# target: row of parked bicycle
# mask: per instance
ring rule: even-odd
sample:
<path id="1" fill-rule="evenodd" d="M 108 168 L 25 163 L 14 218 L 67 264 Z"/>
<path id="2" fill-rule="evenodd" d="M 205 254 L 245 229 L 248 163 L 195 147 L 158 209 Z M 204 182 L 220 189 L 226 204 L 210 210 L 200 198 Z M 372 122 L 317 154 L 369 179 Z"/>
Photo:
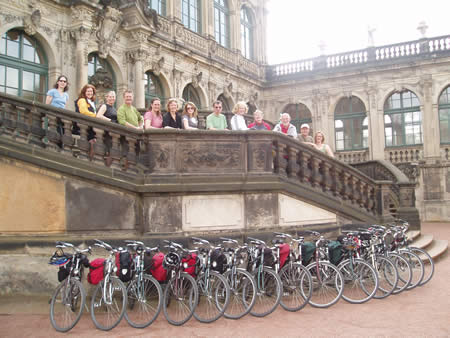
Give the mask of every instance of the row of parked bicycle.
<path id="1" fill-rule="evenodd" d="M 238 319 L 249 313 L 254 316 L 263 317 L 273 312 L 279 304 L 287 311 L 297 311 L 309 304 L 315 307 L 324 308 L 333 305 L 341 298 L 350 303 L 363 303 L 373 298 L 379 299 L 426 284 L 434 274 L 434 261 L 424 249 L 409 247 L 406 234 L 408 227 L 407 222 L 399 220 L 392 224 L 383 226 L 378 225 L 345 232 L 335 241 L 331 241 L 315 231 L 306 231 L 315 238 L 313 242 L 306 242 L 304 238 L 284 233 L 275 233 L 270 245 L 260 239 L 248 237 L 246 243 L 240 244 L 234 239 L 220 237 L 220 243 L 215 245 L 204 239 L 193 237 L 192 242 L 195 249 L 190 250 L 172 241 L 164 240 L 167 253 L 163 254 L 158 247 L 147 247 L 142 241 L 126 240 L 124 247 L 115 248 L 99 239 L 93 244 L 110 252 L 108 258 L 97 258 L 90 262 L 85 255 L 91 252 L 91 248 L 81 249 L 67 242 L 57 242 L 57 250 L 50 260 L 50 264 L 59 265 L 58 277 L 60 282 L 51 300 L 50 315 L 51 322 L 56 331 L 66 332 L 73 328 L 80 319 L 86 303 L 86 291 L 82 284 L 83 267 L 89 267 L 88 282 L 95 285 L 90 304 L 90 314 L 97 329 L 108 330 L 114 328 L 124 317 L 132 327 L 145 328 L 155 320 L 162 309 L 167 321 L 174 325 L 182 325 L 193 316 L 201 322 L 210 323 L 223 316 L 230 319 Z M 73 249 L 70 255 L 63 250 L 68 248 Z"/>

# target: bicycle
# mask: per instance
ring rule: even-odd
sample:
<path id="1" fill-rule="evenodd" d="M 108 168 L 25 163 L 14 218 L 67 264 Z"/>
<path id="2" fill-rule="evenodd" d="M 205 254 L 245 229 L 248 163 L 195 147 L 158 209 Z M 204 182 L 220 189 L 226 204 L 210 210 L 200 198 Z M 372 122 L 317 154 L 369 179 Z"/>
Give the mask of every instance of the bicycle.
<path id="1" fill-rule="evenodd" d="M 163 312 L 168 322 L 173 325 L 182 325 L 188 321 L 193 315 L 198 302 L 199 292 L 195 279 L 183 270 L 189 267 L 187 263 L 183 262 L 182 258 L 196 251 L 184 249 L 180 244 L 171 241 L 165 240 L 163 241 L 168 244 L 169 252 L 164 256 L 163 265 L 168 272 L 168 281 L 163 294 Z"/>
<path id="2" fill-rule="evenodd" d="M 124 316 L 128 323 L 135 328 L 145 328 L 154 322 L 160 313 L 162 306 L 162 296 L 163 292 L 160 284 L 154 277 L 146 273 L 147 269 L 151 266 L 146 267 L 144 263 L 144 256 L 158 250 L 158 247 L 151 248 L 145 246 L 143 242 L 132 240 L 124 240 L 127 244 L 134 252 L 134 256 L 133 260 L 135 269 L 134 274 L 134 278 L 128 283 L 127 290 L 127 306 Z"/>
<path id="3" fill-rule="evenodd" d="M 282 283 L 278 274 L 269 266 L 265 265 L 265 261 L 270 264 L 265 257 L 266 253 L 272 255 L 272 262 L 273 260 L 272 251 L 268 248 L 265 242 L 256 238 L 249 237 L 247 238 L 253 245 L 248 248 L 249 256 L 248 268 L 255 278 L 256 284 L 256 300 L 254 305 L 250 312 L 251 315 L 259 317 L 263 317 L 268 315 L 274 311 L 280 302 L 282 289 Z"/>
<path id="4" fill-rule="evenodd" d="M 252 275 L 244 269 L 237 266 L 244 264 L 245 260 L 243 255 L 247 252 L 247 246 L 240 246 L 236 240 L 224 237 L 220 238 L 222 242 L 221 246 L 226 257 L 225 271 L 223 275 L 226 279 L 230 288 L 230 300 L 227 308 L 224 313 L 224 317 L 230 319 L 238 319 L 248 314 L 254 306 L 256 299 L 256 283 Z"/>
<path id="5" fill-rule="evenodd" d="M 311 298 L 309 302 L 313 307 L 326 308 L 331 306 L 338 302 L 342 295 L 344 287 L 344 280 L 342 274 L 336 266 L 329 261 L 329 251 L 328 246 L 329 240 L 325 239 L 320 233 L 313 231 L 307 231 L 318 238 L 315 243 L 314 262 L 306 266 L 306 269 L 311 273 L 313 284 L 313 290 Z"/>
<path id="6" fill-rule="evenodd" d="M 306 268 L 302 263 L 302 245 L 304 241 L 304 237 L 294 238 L 288 234 L 275 232 L 276 238 L 284 241 L 289 240 L 290 242 L 290 248 L 287 260 L 282 267 L 280 257 L 280 246 L 278 242 L 275 245 L 275 270 L 279 275 L 282 282 L 282 295 L 280 300 L 280 304 L 285 310 L 293 312 L 298 311 L 305 307 L 309 302 L 312 295 L 312 277 Z"/>
<path id="7" fill-rule="evenodd" d="M 95 239 L 95 246 L 101 247 L 109 252 L 109 257 L 105 260 L 104 267 L 104 278 L 95 288 L 92 295 L 90 310 L 92 319 L 97 328 L 106 331 L 110 330 L 117 326 L 123 317 L 125 313 L 127 301 L 127 293 L 126 288 L 122 281 L 113 273 L 117 271 L 115 263 L 115 254 L 119 252 L 119 251 L 101 240 Z"/>
<path id="8" fill-rule="evenodd" d="M 91 248 L 83 249 L 79 249 L 70 243 L 58 241 L 56 244 L 57 250 L 50 259 L 49 264 L 55 265 L 61 267 L 58 273 L 58 277 L 60 283 L 53 294 L 50 303 L 50 321 L 55 330 L 62 332 L 68 332 L 77 324 L 81 317 L 86 301 L 86 291 L 81 282 L 83 274 L 83 267 L 89 267 L 89 262 L 83 253 L 91 253 Z M 73 250 L 72 254 L 65 254 L 63 248 L 69 248 Z"/>
<path id="9" fill-rule="evenodd" d="M 212 251 L 218 249 L 206 240 L 195 237 L 192 237 L 193 242 L 200 254 L 199 257 L 199 269 L 196 280 L 199 291 L 199 300 L 194 312 L 194 317 L 199 321 L 203 323 L 211 323 L 222 317 L 228 305 L 230 298 L 230 288 L 226 278 L 219 273 L 213 270 L 212 267 L 217 263 L 211 260 Z"/>
<path id="10" fill-rule="evenodd" d="M 343 276 L 345 286 L 342 294 L 342 298 L 349 303 L 357 304 L 361 304 L 366 302 L 373 298 L 378 288 L 378 278 L 377 273 L 373 267 L 363 260 L 357 257 L 357 251 L 360 247 L 360 243 L 357 232 L 347 232 L 347 236 L 342 239 L 343 244 L 345 259 L 338 264 L 338 268 Z"/>

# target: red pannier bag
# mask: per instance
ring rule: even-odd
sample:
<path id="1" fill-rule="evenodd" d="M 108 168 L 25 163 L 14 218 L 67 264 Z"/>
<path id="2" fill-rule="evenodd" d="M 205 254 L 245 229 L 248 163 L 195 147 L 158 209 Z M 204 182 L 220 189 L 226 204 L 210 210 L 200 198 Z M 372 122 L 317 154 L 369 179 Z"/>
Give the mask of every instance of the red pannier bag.
<path id="1" fill-rule="evenodd" d="M 185 272 L 189 274 L 193 277 L 196 278 L 196 272 L 195 274 L 197 259 L 197 254 L 193 253 L 182 259 L 182 264 L 187 263 L 188 267 L 184 269 Z"/>
<path id="2" fill-rule="evenodd" d="M 163 282 L 167 280 L 167 271 L 163 266 L 164 254 L 160 252 L 155 254 L 152 258 L 152 265 L 150 269 L 150 272 L 154 278 L 158 280 L 159 282 Z"/>
<path id="3" fill-rule="evenodd" d="M 284 265 L 288 257 L 290 252 L 290 248 L 289 244 L 285 243 L 281 244 L 279 248 L 280 248 L 280 267 L 281 269 Z"/>
<path id="4" fill-rule="evenodd" d="M 90 284 L 97 285 L 104 277 L 104 267 L 105 259 L 103 258 L 97 258 L 90 262 L 89 271 L 87 278 L 87 279 Z"/>

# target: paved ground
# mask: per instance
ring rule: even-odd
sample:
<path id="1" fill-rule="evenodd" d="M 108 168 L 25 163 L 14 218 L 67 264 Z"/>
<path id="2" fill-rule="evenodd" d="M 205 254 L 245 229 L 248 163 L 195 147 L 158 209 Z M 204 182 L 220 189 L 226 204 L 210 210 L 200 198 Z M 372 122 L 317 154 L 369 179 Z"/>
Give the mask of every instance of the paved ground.
<path id="1" fill-rule="evenodd" d="M 78 337 L 105 336 L 111 337 L 180 336 L 205 337 L 210 336 L 256 336 L 260 337 L 279 336 L 337 336 L 354 337 L 358 336 L 395 337 L 450 337 L 450 258 L 447 256 L 438 261 L 434 278 L 426 285 L 383 300 L 373 300 L 361 305 L 351 305 L 342 300 L 330 309 L 316 309 L 309 306 L 297 313 L 290 313 L 279 308 L 270 316 L 263 318 L 248 316 L 236 321 L 222 319 L 212 324 L 202 324 L 193 319 L 180 328 L 169 325 L 161 314 L 155 323 L 143 330 L 133 329 L 124 321 L 116 328 L 108 333 L 96 330 L 89 316 L 85 315 L 74 329 L 65 335 Z M 45 301 L 45 299 L 20 299 L 20 305 L 15 305 L 7 299 L 0 300 L 0 337 L 40 337 L 61 336 L 51 326 L 48 314 L 48 305 Z M 450 240 L 450 224 L 434 224 L 424 224 L 421 232 L 434 234 L 435 238 Z"/>

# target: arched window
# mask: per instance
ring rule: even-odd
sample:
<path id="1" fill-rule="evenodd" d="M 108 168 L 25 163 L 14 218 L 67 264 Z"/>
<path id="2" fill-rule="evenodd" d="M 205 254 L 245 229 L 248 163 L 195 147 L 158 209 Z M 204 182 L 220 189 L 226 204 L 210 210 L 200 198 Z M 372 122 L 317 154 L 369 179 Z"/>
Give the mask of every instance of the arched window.
<path id="1" fill-rule="evenodd" d="M 166 0 L 147 0 L 147 4 L 150 9 L 154 9 L 158 14 L 162 16 L 166 16 Z"/>
<path id="2" fill-rule="evenodd" d="M 201 107 L 201 101 L 197 91 L 192 85 L 193 84 L 188 84 L 184 89 L 182 95 L 182 97 L 185 102 L 189 101 L 194 103 L 197 107 L 199 110 Z"/>
<path id="3" fill-rule="evenodd" d="M 162 107 L 165 107 L 165 103 L 166 99 L 164 93 L 163 87 L 162 87 L 160 79 L 151 72 L 146 72 L 145 75 L 145 107 L 150 107 L 150 103 L 152 99 L 156 97 L 160 99 L 161 101 Z"/>
<path id="4" fill-rule="evenodd" d="M 384 105 L 385 139 L 386 146 L 398 146 L 422 144 L 422 114 L 420 110 L 420 103 L 418 98 L 413 92 L 406 90 L 392 94 L 386 101 Z"/>
<path id="5" fill-rule="evenodd" d="M 217 99 L 218 100 L 222 102 L 222 107 L 223 112 L 231 112 L 233 107 L 232 106 L 231 102 L 222 94 L 220 94 Z"/>
<path id="6" fill-rule="evenodd" d="M 368 147 L 368 119 L 366 116 L 366 109 L 364 104 L 358 97 L 353 96 L 340 99 L 335 110 L 335 131 L 336 151 L 347 151 L 364 149 Z"/>
<path id="7" fill-rule="evenodd" d="M 253 48 L 253 34 L 254 28 L 247 9 L 244 6 L 241 10 L 240 18 L 241 22 L 241 51 L 242 55 L 248 59 L 253 59 L 254 55 Z"/>
<path id="8" fill-rule="evenodd" d="M 199 0 L 181 0 L 182 4 L 182 21 L 184 26 L 197 33 L 201 33 L 201 5 Z"/>
<path id="9" fill-rule="evenodd" d="M 442 92 L 439 98 L 439 109 L 440 131 L 440 143 L 450 143 L 450 85 Z"/>
<path id="10" fill-rule="evenodd" d="M 18 30 L 10 30 L 1 36 L 0 47 L 0 92 L 20 96 L 27 99 L 44 102 L 47 89 L 48 77 L 48 63 L 45 55 L 37 40 L 29 36 L 22 31 Z"/>
<path id="11" fill-rule="evenodd" d="M 214 12 L 215 34 L 215 38 L 217 42 L 224 47 L 229 48 L 230 44 L 229 21 L 229 10 L 227 0 L 214 0 Z"/>
<path id="12" fill-rule="evenodd" d="M 108 62 L 104 59 L 99 58 L 97 53 L 90 53 L 88 56 L 88 83 L 93 85 L 96 87 L 97 95 L 97 100 L 102 101 L 108 91 L 116 90 L 116 84 L 114 74 L 112 68 Z"/>
<path id="13" fill-rule="evenodd" d="M 291 124 L 295 125 L 295 128 L 296 126 L 298 133 L 300 130 L 300 126 L 304 123 L 308 123 L 310 126 L 310 135 L 313 135 L 312 120 L 311 113 L 307 106 L 301 103 L 297 103 L 299 104 L 288 104 L 285 108 L 283 112 L 284 113 L 288 113 L 291 117 Z"/>

